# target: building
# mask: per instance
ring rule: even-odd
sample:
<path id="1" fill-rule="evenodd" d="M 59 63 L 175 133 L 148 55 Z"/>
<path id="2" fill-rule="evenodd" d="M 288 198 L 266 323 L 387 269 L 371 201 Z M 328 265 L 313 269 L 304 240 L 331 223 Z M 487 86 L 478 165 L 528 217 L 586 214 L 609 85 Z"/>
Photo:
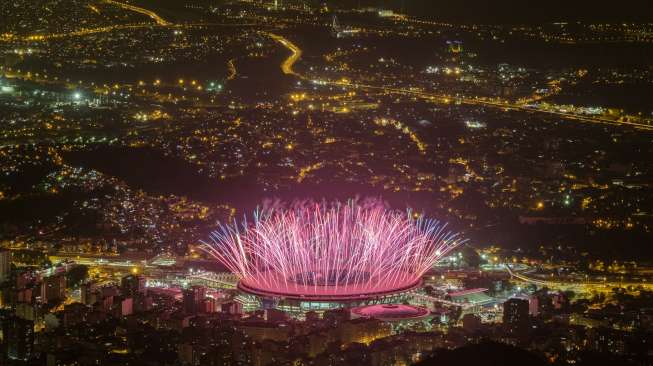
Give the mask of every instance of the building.
<path id="1" fill-rule="evenodd" d="M 121 301 L 121 315 L 123 316 L 127 316 L 133 314 L 134 303 L 133 298 L 129 297 L 131 298 L 126 298 Z"/>
<path id="2" fill-rule="evenodd" d="M 462 242 L 457 235 L 441 235 L 442 231 L 427 229 L 407 215 L 393 216 L 393 220 L 384 220 L 382 225 L 373 218 L 394 215 L 379 202 L 362 205 L 350 200 L 346 205 L 322 203 L 318 210 L 304 206 L 295 210 L 283 209 L 272 219 L 254 217 L 258 225 L 264 225 L 274 236 L 274 241 L 263 238 L 254 230 L 248 230 L 242 234 L 246 239 L 238 239 L 225 233 L 239 228 L 226 227 L 216 232 L 208 253 L 225 267 L 239 270 L 237 288 L 243 296 L 253 297 L 260 305 L 260 309 L 277 308 L 294 318 L 303 319 L 307 312 L 323 313 L 329 310 L 379 304 L 394 304 L 408 301 L 411 291 L 422 286 L 423 268 L 430 268 Z M 241 244 L 243 240 L 251 242 L 256 251 L 251 255 L 246 255 Z M 396 237 L 396 225 L 403 225 L 406 233 Z M 368 246 L 370 236 L 376 238 L 373 248 Z M 261 268 L 261 262 L 276 263 L 273 266 Z M 295 224 L 291 227 L 285 224 L 285 216 Z M 346 236 L 349 245 L 337 244 Z M 257 270 L 249 271 L 244 268 L 253 268 Z M 416 242 L 410 238 L 420 238 Z"/>
<path id="3" fill-rule="evenodd" d="M 80 288 L 81 302 L 86 305 L 91 305 L 97 301 L 97 297 L 94 286 L 91 282 L 86 282 L 81 285 Z"/>
<path id="4" fill-rule="evenodd" d="M 11 270 L 11 251 L 6 249 L 0 249 L 0 283 L 5 281 L 9 279 L 9 277 Z"/>
<path id="5" fill-rule="evenodd" d="M 34 304 L 22 302 L 18 302 L 15 307 L 15 315 L 20 318 L 26 320 L 32 321 L 36 321 L 38 316 L 37 308 Z"/>
<path id="6" fill-rule="evenodd" d="M 242 315 L 243 313 L 243 306 L 241 303 L 237 302 L 233 301 L 235 302 L 222 303 L 222 312 L 227 313 L 233 315 Z"/>
<path id="7" fill-rule="evenodd" d="M 114 296 L 105 296 L 107 297 L 103 297 L 98 306 L 103 312 L 107 312 L 111 311 L 112 308 L 114 303 Z"/>
<path id="8" fill-rule="evenodd" d="M 396 15 L 393 10 L 384 9 L 380 9 L 377 13 L 379 17 L 393 17 Z"/>
<path id="9" fill-rule="evenodd" d="M 207 313 L 207 314 L 219 312 L 219 307 L 218 301 L 214 298 L 208 297 L 203 300 L 202 308 L 202 312 Z"/>
<path id="10" fill-rule="evenodd" d="M 36 292 L 33 288 L 29 287 L 31 288 L 23 288 L 16 291 L 16 301 L 19 303 L 30 303 L 30 304 L 34 302 L 34 297 L 36 296 Z"/>
<path id="11" fill-rule="evenodd" d="M 264 320 L 265 320 L 269 322 L 284 322 L 288 320 L 289 319 L 288 315 L 284 312 L 277 309 L 265 309 L 264 314 Z"/>
<path id="12" fill-rule="evenodd" d="M 141 276 L 135 275 L 129 275 L 122 278 L 121 283 L 121 293 L 125 296 L 135 296 L 136 294 L 145 292 L 145 278 Z"/>
<path id="13" fill-rule="evenodd" d="M 86 317 L 90 309 L 86 306 L 82 304 L 78 303 L 72 303 L 64 306 L 62 319 L 64 327 L 72 327 L 76 325 L 84 323 L 86 321 Z"/>
<path id="14" fill-rule="evenodd" d="M 135 313 L 148 311 L 152 309 L 153 305 L 153 298 L 150 296 L 141 295 L 136 297 L 135 296 L 133 303 L 133 312 Z"/>
<path id="15" fill-rule="evenodd" d="M 34 343 L 34 322 L 16 317 L 6 318 L 3 324 L 3 335 L 6 346 L 7 357 L 11 360 L 19 360 L 26 361 L 32 358 Z"/>
<path id="16" fill-rule="evenodd" d="M 468 332 L 473 333 L 479 330 L 482 326 L 482 322 L 481 318 L 474 314 L 469 313 L 467 314 L 466 314 L 462 317 L 463 329 Z"/>
<path id="17" fill-rule="evenodd" d="M 56 301 L 60 301 L 65 299 L 66 279 L 64 275 L 56 275 L 52 276 L 43 278 L 41 286 L 41 302 L 46 303 Z"/>
<path id="18" fill-rule="evenodd" d="M 184 311 L 188 314 L 192 314 L 204 311 L 205 307 L 204 305 L 204 301 L 206 297 L 206 288 L 202 286 L 192 286 L 189 288 L 183 290 L 183 305 Z"/>
<path id="19" fill-rule="evenodd" d="M 430 327 L 430 322 L 432 318 L 431 312 L 427 308 L 402 304 L 375 304 L 351 309 L 351 319 L 358 319 L 362 318 L 369 319 L 375 319 L 387 323 L 390 327 L 392 333 L 399 333 L 406 329 L 410 329 L 416 327 L 421 329 Z"/>
<path id="20" fill-rule="evenodd" d="M 201 358 L 201 354 L 200 350 L 198 346 L 188 343 L 183 343 L 178 346 L 177 353 L 180 360 L 183 365 L 200 365 Z"/>
<path id="21" fill-rule="evenodd" d="M 450 301 L 463 307 L 466 313 L 479 313 L 483 308 L 494 305 L 497 301 L 492 297 L 491 297 L 486 294 L 487 288 L 476 288 L 450 293 L 445 297 Z"/>
<path id="22" fill-rule="evenodd" d="M 451 40 L 446 42 L 447 44 L 448 51 L 453 54 L 459 54 L 463 52 L 463 45 L 462 41 L 455 40 L 451 41 Z"/>
<path id="23" fill-rule="evenodd" d="M 336 338 L 344 344 L 358 343 L 369 344 L 377 339 L 388 337 L 392 334 L 392 325 L 384 321 L 371 318 L 358 318 L 343 323 L 335 330 Z"/>
<path id="24" fill-rule="evenodd" d="M 524 299 L 515 298 L 511 298 L 504 303 L 503 308 L 503 322 L 506 328 L 506 331 L 512 335 L 519 335 L 523 334 L 528 330 L 529 320 L 529 301 Z"/>
<path id="25" fill-rule="evenodd" d="M 347 309 L 343 308 L 339 308 L 323 312 L 323 318 L 331 327 L 336 327 L 345 322 L 351 320 L 351 311 Z"/>
<path id="26" fill-rule="evenodd" d="M 242 321 L 235 327 L 250 338 L 260 342 L 264 340 L 271 340 L 279 342 L 288 342 L 292 335 L 292 329 L 284 324 L 282 323 L 275 323 L 263 321 Z"/>
<path id="27" fill-rule="evenodd" d="M 375 319 L 387 322 L 402 322 L 429 319 L 430 312 L 425 308 L 415 306 L 398 304 L 377 304 L 367 306 L 359 307 L 351 309 L 351 319 L 364 318 L 368 318 Z"/>
<path id="28" fill-rule="evenodd" d="M 539 298 L 536 296 L 532 296 L 528 298 L 529 306 L 529 314 L 532 316 L 538 316 L 539 314 Z"/>
<path id="29" fill-rule="evenodd" d="M 552 296 L 552 302 L 554 309 L 559 310 L 563 308 L 567 302 L 567 300 L 564 295 L 563 293 L 558 292 Z"/>

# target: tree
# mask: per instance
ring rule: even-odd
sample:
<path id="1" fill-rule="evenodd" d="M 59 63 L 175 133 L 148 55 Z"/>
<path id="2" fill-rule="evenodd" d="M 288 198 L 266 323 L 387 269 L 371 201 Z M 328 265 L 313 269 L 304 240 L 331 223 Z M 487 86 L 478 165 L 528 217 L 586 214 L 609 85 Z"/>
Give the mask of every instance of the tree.
<path id="1" fill-rule="evenodd" d="M 480 266 L 481 262 L 481 258 L 477 251 L 472 247 L 468 245 L 464 245 L 461 249 L 462 256 L 463 260 L 469 267 L 476 268 Z"/>
<path id="2" fill-rule="evenodd" d="M 435 294 L 435 289 L 430 285 L 425 285 L 423 289 L 427 295 L 432 296 Z"/>
<path id="3" fill-rule="evenodd" d="M 570 302 L 575 298 L 576 294 L 574 291 L 571 290 L 567 290 L 563 292 L 564 295 Z"/>
<path id="4" fill-rule="evenodd" d="M 453 326 L 454 325 L 458 322 L 461 317 L 462 313 L 462 309 L 459 307 L 455 307 L 450 311 L 449 316 L 448 324 Z"/>
<path id="5" fill-rule="evenodd" d="M 483 343 L 467 345 L 453 350 L 442 349 L 438 349 L 423 361 L 417 364 L 419 366 L 479 365 L 496 366 L 520 366 L 524 365 L 537 366 L 542 366 L 547 365 L 545 358 L 539 354 L 532 353 L 527 350 L 499 343 L 489 342 L 483 342 Z"/>
<path id="6" fill-rule="evenodd" d="M 67 285 L 72 288 L 77 286 L 86 279 L 88 278 L 88 266 L 84 265 L 76 265 L 66 272 L 66 277 Z"/>
<path id="7" fill-rule="evenodd" d="M 23 264 L 28 265 L 32 265 L 41 266 L 45 265 L 48 261 L 47 256 L 42 252 L 34 250 L 26 249 L 19 249 L 12 252 L 13 261 Z"/>

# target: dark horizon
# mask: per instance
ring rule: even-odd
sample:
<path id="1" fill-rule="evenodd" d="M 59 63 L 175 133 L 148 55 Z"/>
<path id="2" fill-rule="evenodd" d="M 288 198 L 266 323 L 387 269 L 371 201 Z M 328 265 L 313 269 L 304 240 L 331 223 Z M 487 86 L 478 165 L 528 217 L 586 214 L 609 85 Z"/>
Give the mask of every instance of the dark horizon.
<path id="1" fill-rule="evenodd" d="M 628 0 L 617 3 L 595 2 L 587 0 L 568 1 L 558 0 L 543 2 L 531 2 L 515 0 L 464 0 L 442 3 L 430 0 L 333 0 L 326 3 L 333 5 L 349 7 L 363 7 L 370 6 L 382 8 L 386 8 L 416 16 L 422 16 L 438 20 L 469 23 L 478 22 L 493 24 L 497 23 L 518 24 L 557 22 L 588 21 L 606 21 L 610 22 L 633 21 L 653 22 L 653 5 L 649 2 L 641 0 Z"/>

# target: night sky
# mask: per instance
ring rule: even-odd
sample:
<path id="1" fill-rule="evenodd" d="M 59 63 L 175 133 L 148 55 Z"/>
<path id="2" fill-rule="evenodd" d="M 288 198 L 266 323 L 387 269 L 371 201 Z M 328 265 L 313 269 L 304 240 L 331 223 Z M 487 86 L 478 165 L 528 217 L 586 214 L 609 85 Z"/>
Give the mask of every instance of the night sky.
<path id="1" fill-rule="evenodd" d="M 331 0 L 328 4 L 352 6 L 377 6 L 389 7 L 415 15 L 423 14 L 433 18 L 456 21 L 469 22 L 500 23 L 516 23 L 549 22 L 576 20 L 604 20 L 609 21 L 640 20 L 653 21 L 653 2 L 649 0 L 629 0 L 617 1 L 595 0 L 541 0 L 537 1 L 517 0 L 457 0 L 449 1 L 427 0 Z"/>

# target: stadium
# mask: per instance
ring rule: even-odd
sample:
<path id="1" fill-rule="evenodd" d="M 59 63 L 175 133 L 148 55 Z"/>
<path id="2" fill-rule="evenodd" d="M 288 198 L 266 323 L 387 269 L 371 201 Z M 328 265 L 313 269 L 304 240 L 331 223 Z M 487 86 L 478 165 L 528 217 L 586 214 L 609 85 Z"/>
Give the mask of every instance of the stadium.
<path id="1" fill-rule="evenodd" d="M 257 298 L 263 307 L 274 307 L 294 313 L 399 301 L 403 294 L 421 285 L 422 276 L 446 254 L 463 242 L 458 234 L 447 230 L 446 225 L 408 211 L 404 212 L 387 209 L 381 202 L 374 200 L 361 202 L 352 200 L 346 203 L 293 203 L 290 207 L 278 206 L 257 210 L 251 219 L 220 226 L 203 245 L 204 250 L 239 277 L 238 289 L 251 298 Z"/>
<path id="2" fill-rule="evenodd" d="M 380 305 L 373 305 L 358 307 L 351 309 L 352 318 L 371 318 L 388 322 L 402 322 L 419 321 L 425 319 L 430 318 L 430 311 L 425 308 L 407 305 L 382 304 Z"/>

